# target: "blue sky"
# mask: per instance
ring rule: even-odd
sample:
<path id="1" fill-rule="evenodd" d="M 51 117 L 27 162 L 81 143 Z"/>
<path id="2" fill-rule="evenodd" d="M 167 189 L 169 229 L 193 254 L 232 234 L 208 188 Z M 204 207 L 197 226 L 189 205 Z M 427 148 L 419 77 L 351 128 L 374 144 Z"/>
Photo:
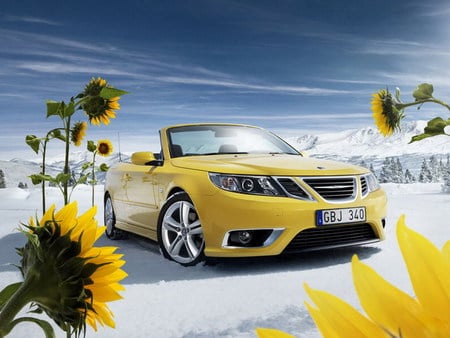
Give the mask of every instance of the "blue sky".
<path id="1" fill-rule="evenodd" d="M 91 77 L 102 76 L 116 87 L 131 92 L 121 100 L 122 108 L 108 127 L 89 127 L 88 139 L 108 137 L 113 141 L 118 132 L 124 145 L 141 143 L 140 150 L 156 140 L 152 136 L 164 125 L 191 122 L 235 122 L 263 126 L 284 136 L 358 128 L 372 125 L 370 106 L 371 94 L 379 89 L 400 87 L 407 101 L 412 89 L 421 82 L 434 83 L 436 96 L 449 100 L 450 44 L 450 5 L 445 1 L 385 1 L 349 0 L 344 2 L 324 0 L 248 1 L 227 0 L 169 1 L 136 0 L 122 1 L 40 1 L 4 0 L 0 10 L 0 115 L 2 120 L 0 155 L 14 157 L 15 152 L 28 151 L 23 141 L 26 134 L 42 135 L 49 129 L 59 126 L 58 118 L 45 119 L 45 99 L 67 100 L 82 89 Z M 408 119 L 424 119 L 435 115 L 436 111 L 408 110 Z"/>

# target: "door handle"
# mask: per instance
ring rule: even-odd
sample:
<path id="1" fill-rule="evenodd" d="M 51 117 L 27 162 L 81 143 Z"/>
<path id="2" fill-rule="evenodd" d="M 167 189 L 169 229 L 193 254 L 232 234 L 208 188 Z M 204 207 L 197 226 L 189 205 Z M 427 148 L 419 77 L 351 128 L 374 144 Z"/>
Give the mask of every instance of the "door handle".
<path id="1" fill-rule="evenodd" d="M 121 180 L 125 182 L 128 182 L 132 180 L 132 176 L 130 174 L 126 173 L 122 176 Z"/>

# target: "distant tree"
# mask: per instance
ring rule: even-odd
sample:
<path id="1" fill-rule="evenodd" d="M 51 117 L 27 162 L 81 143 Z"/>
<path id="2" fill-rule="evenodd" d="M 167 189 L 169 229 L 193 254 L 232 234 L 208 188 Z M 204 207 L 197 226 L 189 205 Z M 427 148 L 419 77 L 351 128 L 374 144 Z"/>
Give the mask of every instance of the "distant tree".
<path id="1" fill-rule="evenodd" d="M 396 158 L 394 161 L 394 158 L 392 158 L 391 163 L 393 174 L 393 182 L 396 183 L 403 183 L 404 181 L 404 177 L 403 168 L 399 158 Z"/>
<path id="2" fill-rule="evenodd" d="M 403 169 L 399 158 L 390 157 L 385 159 L 382 166 L 380 174 L 378 178 L 381 183 L 386 183 L 390 182 L 397 183 L 403 183 L 404 179 Z"/>
<path id="3" fill-rule="evenodd" d="M 414 176 L 410 171 L 411 170 L 407 169 L 405 171 L 404 179 L 404 183 L 412 183 L 416 182 L 416 178 Z"/>
<path id="4" fill-rule="evenodd" d="M 19 182 L 18 187 L 18 188 L 23 189 L 28 189 L 28 187 L 27 183 Z"/>
<path id="5" fill-rule="evenodd" d="M 450 155 L 447 155 L 447 160 L 445 166 L 443 177 L 443 180 L 444 182 L 442 186 L 442 191 L 448 193 L 450 193 Z"/>
<path id="6" fill-rule="evenodd" d="M 419 177 L 418 181 L 422 183 L 429 183 L 433 181 L 433 179 L 431 171 L 425 158 L 422 163 L 421 170 L 419 174 Z"/>
<path id="7" fill-rule="evenodd" d="M 5 177 L 3 170 L 0 169 L 0 188 L 6 188 L 6 184 Z"/>
<path id="8" fill-rule="evenodd" d="M 380 183 L 387 183 L 392 182 L 393 174 L 391 163 L 391 159 L 387 157 L 386 157 L 382 165 L 380 173 L 378 178 Z"/>
<path id="9" fill-rule="evenodd" d="M 431 182 L 439 182 L 442 177 L 441 176 L 439 165 L 439 163 L 436 156 L 435 155 L 431 155 L 429 159 L 429 161 L 428 165 L 431 177 Z"/>

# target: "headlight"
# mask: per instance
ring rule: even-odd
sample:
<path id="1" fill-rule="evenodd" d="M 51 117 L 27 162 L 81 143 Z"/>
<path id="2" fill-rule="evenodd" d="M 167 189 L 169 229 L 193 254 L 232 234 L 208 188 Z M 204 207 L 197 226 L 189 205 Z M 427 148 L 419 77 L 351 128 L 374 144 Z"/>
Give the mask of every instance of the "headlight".
<path id="1" fill-rule="evenodd" d="M 373 173 L 371 173 L 366 175 L 365 176 L 369 192 L 372 192 L 377 190 L 381 188 L 377 179 Z"/>
<path id="2" fill-rule="evenodd" d="M 242 193 L 251 194 L 261 195 L 278 196 L 285 196 L 281 189 L 278 185 L 272 178 L 265 176 L 251 176 L 229 175 L 225 174 L 209 173 L 210 180 L 214 183 L 214 185 L 224 190 Z"/>

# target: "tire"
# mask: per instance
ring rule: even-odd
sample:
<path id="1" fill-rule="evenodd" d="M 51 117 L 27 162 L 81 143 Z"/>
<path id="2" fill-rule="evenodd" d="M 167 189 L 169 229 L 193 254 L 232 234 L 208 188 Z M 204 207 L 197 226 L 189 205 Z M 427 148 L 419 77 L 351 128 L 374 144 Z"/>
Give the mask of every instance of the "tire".
<path id="1" fill-rule="evenodd" d="M 161 210 L 158 221 L 158 242 L 163 255 L 167 259 L 172 260 L 184 266 L 192 266 L 204 260 L 204 251 L 205 243 L 202 228 L 199 217 L 193 204 L 188 195 L 182 191 L 171 196 L 166 202 Z"/>
<path id="2" fill-rule="evenodd" d="M 106 236 L 110 239 L 115 240 L 121 239 L 123 236 L 123 232 L 120 230 L 116 228 L 115 223 L 116 225 L 116 220 L 112 202 L 111 197 L 107 194 L 105 198 L 104 209 L 104 223 L 106 227 L 105 232 Z"/>

